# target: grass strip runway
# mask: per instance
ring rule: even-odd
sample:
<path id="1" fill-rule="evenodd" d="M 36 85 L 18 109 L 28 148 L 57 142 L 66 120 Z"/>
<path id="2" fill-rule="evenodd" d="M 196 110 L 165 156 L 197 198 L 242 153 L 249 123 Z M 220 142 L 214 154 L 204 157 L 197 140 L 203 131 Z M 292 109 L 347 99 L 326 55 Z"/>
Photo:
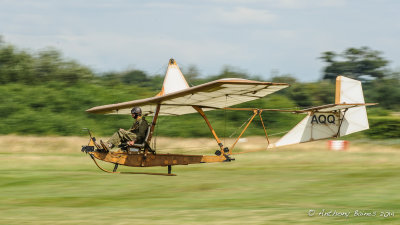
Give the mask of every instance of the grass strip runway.
<path id="1" fill-rule="evenodd" d="M 235 162 L 178 166 L 172 167 L 176 177 L 140 175 L 106 174 L 97 169 L 89 157 L 80 151 L 80 146 L 87 143 L 87 138 L 71 137 L 33 137 L 1 136 L 0 144 L 0 224 L 204 224 L 342 224 L 346 223 L 359 224 L 400 224 L 400 147 L 398 143 L 375 143 L 371 141 L 352 141 L 349 150 L 340 152 L 326 150 L 326 141 L 299 145 L 267 151 L 237 155 Z M 170 143 L 182 143 L 175 148 L 177 153 L 198 144 L 196 139 L 176 139 L 160 138 L 160 149 Z M 243 150 L 266 144 L 262 138 L 255 137 L 239 147 Z M 165 172 L 167 167 L 147 168 L 135 168 L 121 167 L 121 171 Z M 208 146 L 208 142 L 215 144 L 213 140 L 201 139 L 201 146 Z M 111 169 L 113 165 L 101 164 Z"/>

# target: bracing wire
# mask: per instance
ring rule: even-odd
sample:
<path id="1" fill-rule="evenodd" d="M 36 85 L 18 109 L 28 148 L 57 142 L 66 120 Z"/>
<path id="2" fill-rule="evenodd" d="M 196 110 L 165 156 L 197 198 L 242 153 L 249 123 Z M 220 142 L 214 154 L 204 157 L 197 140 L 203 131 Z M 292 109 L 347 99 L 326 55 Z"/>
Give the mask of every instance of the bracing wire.
<path id="1" fill-rule="evenodd" d="M 154 133 L 153 146 L 152 148 L 155 152 L 157 149 L 157 145 L 156 147 L 158 132 L 158 123 L 160 123 L 156 121 L 156 123 Z"/>
<path id="2" fill-rule="evenodd" d="M 237 133 L 237 131 L 241 129 L 244 125 L 248 123 L 253 116 L 252 114 L 248 119 L 248 120 L 244 122 L 241 126 L 232 133 L 229 137 L 230 138 Z"/>
<path id="3" fill-rule="evenodd" d="M 279 133 L 268 134 L 268 136 L 274 136 L 285 133 L 289 132 L 291 130 L 286 130 L 288 131 L 277 132 Z"/>
<path id="4" fill-rule="evenodd" d="M 226 138 L 227 122 L 227 116 L 226 112 L 227 102 L 228 95 L 226 95 L 225 103 L 224 112 L 224 134 L 223 132 L 224 138 L 224 146 L 226 143 Z"/>
<path id="5" fill-rule="evenodd" d="M 248 123 L 251 119 L 253 116 L 254 115 L 250 115 L 250 117 L 243 123 L 242 123 L 240 127 L 234 130 L 232 134 L 228 136 L 226 135 L 227 129 L 227 111 L 226 107 L 222 110 L 224 110 L 224 133 L 223 131 L 224 139 L 224 146 L 226 143 L 226 138 L 231 138 L 235 135 L 237 134 L 238 130 L 242 129 L 244 125 Z M 153 141 L 153 149 L 156 149 L 156 143 L 159 130 L 159 124 L 161 121 L 164 122 L 168 121 L 172 119 L 172 117 L 164 117 L 163 119 L 159 118 L 158 122 L 156 124 Z M 280 132 L 277 133 L 269 134 L 269 136 L 275 136 L 289 132 L 289 130 Z M 197 147 L 186 147 L 186 149 L 201 149 L 203 148 Z M 225 104 L 227 104 L 227 100 L 228 96 L 226 94 Z M 292 107 L 286 109 L 292 109 L 294 108 L 299 109 L 299 107 Z M 171 148 L 163 148 L 163 149 L 167 150 Z M 192 96 L 189 96 L 189 100 L 191 97 Z M 176 148 L 172 148 L 170 149 L 174 149 Z"/>

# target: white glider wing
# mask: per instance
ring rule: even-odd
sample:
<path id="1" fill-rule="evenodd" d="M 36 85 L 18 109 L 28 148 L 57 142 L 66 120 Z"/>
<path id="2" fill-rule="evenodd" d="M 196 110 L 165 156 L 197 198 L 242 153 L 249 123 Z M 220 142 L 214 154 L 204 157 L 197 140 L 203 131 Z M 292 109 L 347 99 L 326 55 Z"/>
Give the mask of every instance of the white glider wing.
<path id="1" fill-rule="evenodd" d="M 180 115 L 198 112 L 191 106 L 197 106 L 202 107 L 204 111 L 209 110 L 218 109 L 258 99 L 282 89 L 288 87 L 288 84 L 280 83 L 263 82 L 238 79 L 224 79 L 210 82 L 205 84 L 192 87 L 183 90 L 160 96 L 114 104 L 95 107 L 87 110 L 86 112 L 104 114 L 130 114 L 131 107 L 141 107 L 144 114 L 149 114 L 153 113 L 157 104 L 161 105 L 160 111 L 159 115 Z"/>
<path id="2" fill-rule="evenodd" d="M 230 79 L 221 79 L 193 87 L 189 87 L 181 72 L 172 58 L 169 63 L 162 90 L 157 96 L 149 98 L 95 107 L 87 110 L 86 112 L 102 114 L 130 114 L 130 110 L 134 107 L 141 107 L 143 114 L 151 114 L 155 112 L 156 105 L 161 104 L 159 115 L 180 115 L 193 113 L 197 113 L 193 106 L 201 107 L 205 111 L 224 108 L 230 106 L 258 99 L 287 87 L 290 85 L 283 83 L 264 82 L 234 78 Z"/>

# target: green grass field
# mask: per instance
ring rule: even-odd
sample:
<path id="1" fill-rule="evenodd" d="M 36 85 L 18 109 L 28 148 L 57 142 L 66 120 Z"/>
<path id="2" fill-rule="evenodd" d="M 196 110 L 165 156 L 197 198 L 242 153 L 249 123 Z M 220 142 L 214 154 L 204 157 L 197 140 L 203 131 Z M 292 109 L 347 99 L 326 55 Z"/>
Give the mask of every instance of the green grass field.
<path id="1" fill-rule="evenodd" d="M 98 170 L 88 156 L 80 152 L 80 146 L 87 143 L 86 138 L 70 137 L 30 137 L 2 136 L 0 142 L 0 224 L 253 224 L 400 224 L 400 143 L 364 141 L 352 142 L 348 151 L 336 152 L 327 150 L 325 141 L 260 152 L 237 155 L 235 162 L 182 166 L 175 166 L 172 171 L 179 176 L 173 177 L 142 175 L 107 174 Z M 135 168 L 121 167 L 121 171 L 133 171 L 166 172 L 166 167 L 150 168 Z M 160 139 L 161 145 L 169 143 L 183 143 L 187 145 L 196 145 L 198 140 Z M 335 209 L 337 213 L 350 213 L 348 217 L 335 215 Z M 256 138 L 249 141 L 253 144 L 260 140 Z M 107 169 L 113 166 L 102 163 Z M 384 217 L 381 212 L 391 214 Z M 321 212 L 328 213 L 323 216 Z"/>

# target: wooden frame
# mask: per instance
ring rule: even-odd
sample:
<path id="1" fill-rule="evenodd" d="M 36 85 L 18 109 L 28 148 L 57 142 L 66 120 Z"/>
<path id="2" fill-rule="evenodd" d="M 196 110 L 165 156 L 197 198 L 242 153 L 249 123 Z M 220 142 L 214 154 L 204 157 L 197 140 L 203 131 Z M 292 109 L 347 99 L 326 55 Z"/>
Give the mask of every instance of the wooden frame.
<path id="1" fill-rule="evenodd" d="M 104 150 L 101 146 L 96 143 L 96 140 L 89 131 L 90 139 L 88 146 L 82 146 L 82 151 L 88 153 L 97 166 L 104 172 L 113 173 L 121 173 L 116 171 L 119 165 L 123 165 L 133 167 L 143 167 L 164 166 L 168 166 L 168 173 L 150 173 L 126 172 L 124 173 L 137 174 L 164 175 L 172 176 L 171 169 L 172 165 L 185 165 L 203 163 L 230 161 L 229 155 L 224 153 L 224 147 L 211 125 L 202 109 L 198 107 L 194 107 L 204 119 L 212 132 L 223 154 L 213 156 L 211 155 L 196 155 L 174 154 L 157 154 L 154 152 L 149 151 L 148 147 L 152 138 L 157 121 L 161 105 L 159 103 L 156 108 L 152 122 L 149 128 L 150 130 L 143 144 L 135 144 L 131 147 L 135 147 L 142 151 L 133 152 L 129 151 L 123 152 L 124 151 L 112 152 Z M 103 168 L 97 163 L 96 159 L 115 164 L 114 170 L 110 171 Z"/>

